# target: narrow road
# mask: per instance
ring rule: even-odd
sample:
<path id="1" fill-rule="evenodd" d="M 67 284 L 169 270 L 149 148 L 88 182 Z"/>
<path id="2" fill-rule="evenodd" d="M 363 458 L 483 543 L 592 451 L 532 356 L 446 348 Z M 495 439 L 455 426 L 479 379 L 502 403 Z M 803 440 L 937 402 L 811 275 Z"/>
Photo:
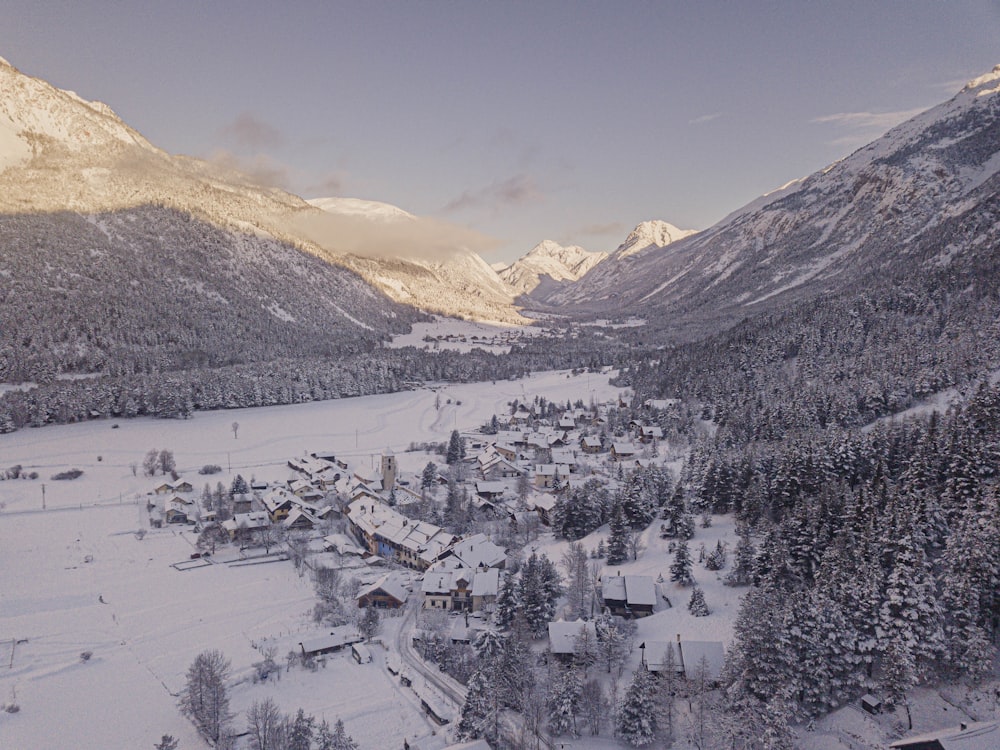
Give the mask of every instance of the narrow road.
<path id="1" fill-rule="evenodd" d="M 396 648 L 401 658 L 402 662 L 414 672 L 424 677 L 425 681 L 433 686 L 447 698 L 455 703 L 459 711 L 465 701 L 466 689 L 456 680 L 433 666 L 427 665 L 412 646 L 412 631 L 411 627 L 414 622 L 419 602 L 412 599 L 407 603 L 403 620 L 397 632 L 396 641 Z"/>

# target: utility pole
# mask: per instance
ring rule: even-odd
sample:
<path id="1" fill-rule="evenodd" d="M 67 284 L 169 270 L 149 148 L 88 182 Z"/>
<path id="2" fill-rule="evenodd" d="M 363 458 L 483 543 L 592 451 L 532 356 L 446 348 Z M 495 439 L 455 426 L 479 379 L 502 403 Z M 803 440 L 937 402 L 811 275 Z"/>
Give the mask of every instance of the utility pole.
<path id="1" fill-rule="evenodd" d="M 46 486 L 43 482 L 41 485 L 42 499 L 42 509 L 45 510 L 46 508 L 46 500 L 45 496 Z"/>

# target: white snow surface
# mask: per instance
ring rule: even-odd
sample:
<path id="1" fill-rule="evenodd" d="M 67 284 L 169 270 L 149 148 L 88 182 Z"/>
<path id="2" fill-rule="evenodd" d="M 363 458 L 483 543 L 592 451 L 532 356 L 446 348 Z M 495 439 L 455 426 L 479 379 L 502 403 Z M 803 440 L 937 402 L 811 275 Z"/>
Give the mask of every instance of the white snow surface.
<path id="1" fill-rule="evenodd" d="M 415 216 L 398 207 L 387 203 L 364 199 L 341 197 L 326 197 L 306 200 L 308 203 L 330 213 L 360 217 L 375 221 L 387 222 L 409 220 L 416 220 Z"/>
<path id="2" fill-rule="evenodd" d="M 296 668 L 274 681 L 252 685 L 251 665 L 262 658 L 254 646 L 271 639 L 287 645 L 317 633 L 309 613 L 315 601 L 308 577 L 299 578 L 289 561 L 230 568 L 218 554 L 213 564 L 181 572 L 169 565 L 188 560 L 196 537 L 189 527 L 153 529 L 141 540 L 133 532 L 147 526 L 144 505 L 157 480 L 133 475 L 130 466 L 152 448 L 173 450 L 181 474 L 199 490 L 206 479 L 228 485 L 237 472 L 248 479 L 285 480 L 291 475 L 286 460 L 310 450 L 331 450 L 358 466 L 391 447 L 403 472 L 419 472 L 428 454 L 405 452 L 411 441 L 445 440 L 452 430 L 476 427 L 517 398 L 609 398 L 620 393 L 602 377 L 551 371 L 516 381 L 439 386 L 441 409 L 435 409 L 436 389 L 289 406 L 197 413 L 191 420 L 165 421 L 146 419 L 92 422 L 21 431 L 0 436 L 0 452 L 6 467 L 18 463 L 40 479 L 0 481 L 0 703 L 16 703 L 21 710 L 0 720 L 0 748 L 150 748 L 165 732 L 176 736 L 183 748 L 206 747 L 176 706 L 188 666 L 200 651 L 217 647 L 232 663 L 231 695 L 236 727 L 244 727 L 243 711 L 255 700 L 271 696 L 286 713 L 301 708 L 333 723 L 339 716 L 362 747 L 401 747 L 404 738 L 424 737 L 421 747 L 441 748 L 443 735 L 422 714 L 414 695 L 383 669 L 384 648 L 375 646 L 376 660 L 365 666 L 335 655 L 315 674 Z M 74 466 L 86 472 L 76 481 L 52 481 L 50 475 Z M 207 462 L 224 466 L 224 473 L 202 478 L 196 471 Z M 383 621 L 382 638 L 389 645 L 398 620 Z M 85 664 L 79 657 L 85 650 L 94 654 Z M 238 438 L 233 438 L 232 422 L 240 422 Z"/>

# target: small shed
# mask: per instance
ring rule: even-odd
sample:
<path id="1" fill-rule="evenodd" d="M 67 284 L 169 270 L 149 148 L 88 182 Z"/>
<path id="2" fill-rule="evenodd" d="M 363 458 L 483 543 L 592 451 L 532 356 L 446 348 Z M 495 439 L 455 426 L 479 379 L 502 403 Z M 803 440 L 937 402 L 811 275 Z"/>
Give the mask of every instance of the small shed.
<path id="1" fill-rule="evenodd" d="M 860 701 L 862 709 L 870 714 L 875 715 L 880 714 L 882 709 L 882 701 L 876 696 L 870 693 L 867 693 L 861 697 Z"/>
<path id="2" fill-rule="evenodd" d="M 358 664 L 363 664 L 372 662 L 372 655 L 370 650 L 364 645 L 360 643 L 354 643 L 352 646 L 352 656 Z"/>

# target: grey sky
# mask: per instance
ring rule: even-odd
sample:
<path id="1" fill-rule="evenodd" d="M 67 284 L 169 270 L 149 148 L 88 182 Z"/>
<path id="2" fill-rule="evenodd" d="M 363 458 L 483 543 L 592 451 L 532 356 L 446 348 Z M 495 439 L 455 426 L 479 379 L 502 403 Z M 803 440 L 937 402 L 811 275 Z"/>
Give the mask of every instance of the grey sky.
<path id="1" fill-rule="evenodd" d="M 289 2 L 149 3 L 1 0 L 0 54 L 25 72 L 109 105 L 154 143 L 168 151 L 227 160 L 306 197 L 338 195 L 381 200 L 498 238 L 495 260 L 510 260 L 546 237 L 600 251 L 614 248 L 637 222 L 658 217 L 683 228 L 705 228 L 756 196 L 825 166 L 882 133 L 904 117 L 948 98 L 966 81 L 1000 62 L 1000 3 L 995 1 L 783 2 Z"/>

